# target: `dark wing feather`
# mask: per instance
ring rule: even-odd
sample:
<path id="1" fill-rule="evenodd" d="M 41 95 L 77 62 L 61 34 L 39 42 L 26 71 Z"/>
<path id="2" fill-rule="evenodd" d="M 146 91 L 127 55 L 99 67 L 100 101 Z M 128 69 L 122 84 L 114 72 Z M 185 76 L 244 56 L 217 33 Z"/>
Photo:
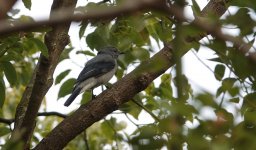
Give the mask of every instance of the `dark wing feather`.
<path id="1" fill-rule="evenodd" d="M 94 77 L 98 77 L 113 69 L 114 69 L 115 65 L 115 62 L 113 61 L 106 62 L 102 61 L 99 62 L 91 64 L 86 64 L 85 68 L 82 70 L 77 79 L 76 83 L 81 82 L 89 78 Z"/>

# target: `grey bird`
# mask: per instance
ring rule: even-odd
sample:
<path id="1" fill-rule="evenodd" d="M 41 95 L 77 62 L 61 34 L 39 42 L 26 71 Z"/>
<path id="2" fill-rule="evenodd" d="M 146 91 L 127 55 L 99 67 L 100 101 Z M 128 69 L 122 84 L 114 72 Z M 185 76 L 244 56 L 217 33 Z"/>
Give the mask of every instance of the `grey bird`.
<path id="1" fill-rule="evenodd" d="M 120 54 L 122 54 L 114 47 L 106 47 L 98 51 L 97 55 L 86 63 L 84 68 L 79 75 L 77 79 L 70 97 L 68 98 L 64 104 L 64 106 L 69 106 L 75 99 L 80 93 L 82 93 L 87 90 L 92 89 L 98 86 L 106 83 L 112 78 L 116 71 L 117 67 L 117 59 Z"/>

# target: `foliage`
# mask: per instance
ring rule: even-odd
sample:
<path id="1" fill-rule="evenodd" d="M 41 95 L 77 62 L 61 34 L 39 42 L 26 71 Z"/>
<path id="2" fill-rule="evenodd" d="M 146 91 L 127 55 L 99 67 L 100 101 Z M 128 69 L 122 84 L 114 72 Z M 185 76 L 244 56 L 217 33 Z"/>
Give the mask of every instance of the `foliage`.
<path id="1" fill-rule="evenodd" d="M 208 48 L 216 54 L 208 57 L 210 61 L 215 63 L 215 67 L 212 72 L 220 86 L 216 91 L 208 92 L 204 90 L 194 89 L 186 75 L 177 73 L 182 65 L 175 67 L 176 73 L 172 71 L 162 74 L 159 79 L 153 82 L 143 91 L 139 93 L 131 100 L 121 106 L 119 110 L 93 125 L 69 143 L 65 149 L 83 149 L 87 145 L 91 149 L 122 149 L 126 148 L 137 149 L 232 149 L 256 149 L 256 75 L 255 65 L 250 59 L 239 52 L 234 44 L 208 35 L 204 41 L 197 41 L 190 43 L 185 43 L 186 38 L 202 34 L 202 30 L 190 24 L 179 23 L 174 17 L 170 17 L 158 12 L 147 12 L 139 11 L 129 15 L 122 15 L 111 20 L 82 21 L 79 27 L 80 31 L 76 35 L 87 44 L 90 50 L 77 50 L 72 44 L 66 47 L 59 62 L 65 59 L 70 60 L 69 53 L 76 51 L 76 55 L 89 56 L 94 56 L 96 51 L 105 46 L 112 45 L 125 53 L 118 61 L 119 67 L 115 77 L 120 79 L 127 74 L 127 70 L 136 67 L 138 63 L 142 63 L 151 57 L 155 51 L 165 43 L 176 40 L 174 55 L 178 57 L 190 50 L 196 52 L 203 51 L 203 46 Z M 26 86 L 32 78 L 32 73 L 38 60 L 39 53 L 49 58 L 48 51 L 43 39 L 45 32 L 48 28 L 39 31 L 14 33 L 6 37 L 0 37 L 0 118 L 14 118 L 16 108 Z M 252 46 L 250 52 L 256 52 L 253 46 L 255 39 L 255 9 L 256 3 L 251 0 L 233 1 L 228 4 L 238 10 L 233 13 L 228 13 L 220 19 L 211 16 L 207 18 L 229 32 L 227 28 L 232 27 L 239 31 L 237 38 L 243 39 Z M 58 124 L 62 121 L 62 118 L 49 116 L 43 119 L 39 116 L 32 140 L 33 147 Z M 58 99 L 67 96 L 71 91 L 76 79 L 68 77 L 72 68 L 67 69 L 59 73 L 55 79 L 55 85 L 60 85 Z M 113 2 L 96 3 L 90 2 L 85 6 L 81 6 L 76 10 L 83 12 L 90 8 L 106 7 L 121 3 L 121 0 L 117 0 Z M 5 144 L 11 133 L 12 126 L 0 122 L 1 144 Z M 145 124 L 136 123 L 144 112 L 150 115 L 153 122 Z M 200 8 L 196 1 L 188 1 L 192 7 L 187 4 L 194 14 L 199 16 Z M 17 15 L 9 14 L 10 21 L 32 19 L 27 16 L 21 16 L 17 19 Z M 85 103 L 92 98 L 91 92 L 86 92 L 82 97 L 81 104 Z M 203 114 L 205 109 L 213 112 L 212 119 L 205 119 Z M 27 9 L 31 9 L 31 4 L 37 1 L 22 0 Z M 119 113 L 126 117 L 126 121 L 119 121 L 120 117 L 116 117 L 115 113 Z M 136 128 L 132 131 L 126 130 L 130 125 Z M 177 96 L 178 92 L 182 93 L 181 97 Z M 48 107 L 44 102 L 43 108 Z"/>

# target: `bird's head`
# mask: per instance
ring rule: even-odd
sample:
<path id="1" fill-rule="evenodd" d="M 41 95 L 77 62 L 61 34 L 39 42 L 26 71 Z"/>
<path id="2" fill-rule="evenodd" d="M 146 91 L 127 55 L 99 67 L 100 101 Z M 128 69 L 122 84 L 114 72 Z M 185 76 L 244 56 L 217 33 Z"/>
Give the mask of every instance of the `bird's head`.
<path id="1" fill-rule="evenodd" d="M 99 50 L 98 54 L 106 54 L 110 55 L 114 58 L 118 58 L 119 55 L 124 53 L 118 51 L 118 49 L 112 46 L 107 46 L 109 47 L 105 47 L 100 50 Z"/>

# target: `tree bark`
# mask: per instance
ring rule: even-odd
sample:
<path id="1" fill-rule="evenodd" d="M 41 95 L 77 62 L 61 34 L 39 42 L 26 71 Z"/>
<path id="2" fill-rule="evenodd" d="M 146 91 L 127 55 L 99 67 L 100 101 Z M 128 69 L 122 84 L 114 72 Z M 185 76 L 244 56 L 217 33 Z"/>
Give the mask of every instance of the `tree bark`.
<path id="1" fill-rule="evenodd" d="M 15 120 L 15 127 L 12 133 L 12 140 L 16 141 L 18 140 L 22 140 L 24 144 L 24 149 L 29 149 L 31 136 L 33 135 L 34 128 L 36 124 L 36 117 L 42 101 L 45 95 L 51 86 L 53 82 L 53 74 L 58 62 L 61 53 L 69 42 L 69 38 L 68 33 L 71 22 L 67 22 L 67 23 L 59 25 L 52 26 L 52 30 L 45 35 L 45 43 L 48 49 L 49 58 L 41 54 L 38 62 L 33 74 L 33 76 L 30 82 L 27 86 L 20 102 L 17 107 L 16 111 Z M 52 6 L 51 11 L 52 13 L 55 9 L 75 7 L 77 0 L 54 0 Z M 73 14 L 73 10 L 68 13 Z"/>

